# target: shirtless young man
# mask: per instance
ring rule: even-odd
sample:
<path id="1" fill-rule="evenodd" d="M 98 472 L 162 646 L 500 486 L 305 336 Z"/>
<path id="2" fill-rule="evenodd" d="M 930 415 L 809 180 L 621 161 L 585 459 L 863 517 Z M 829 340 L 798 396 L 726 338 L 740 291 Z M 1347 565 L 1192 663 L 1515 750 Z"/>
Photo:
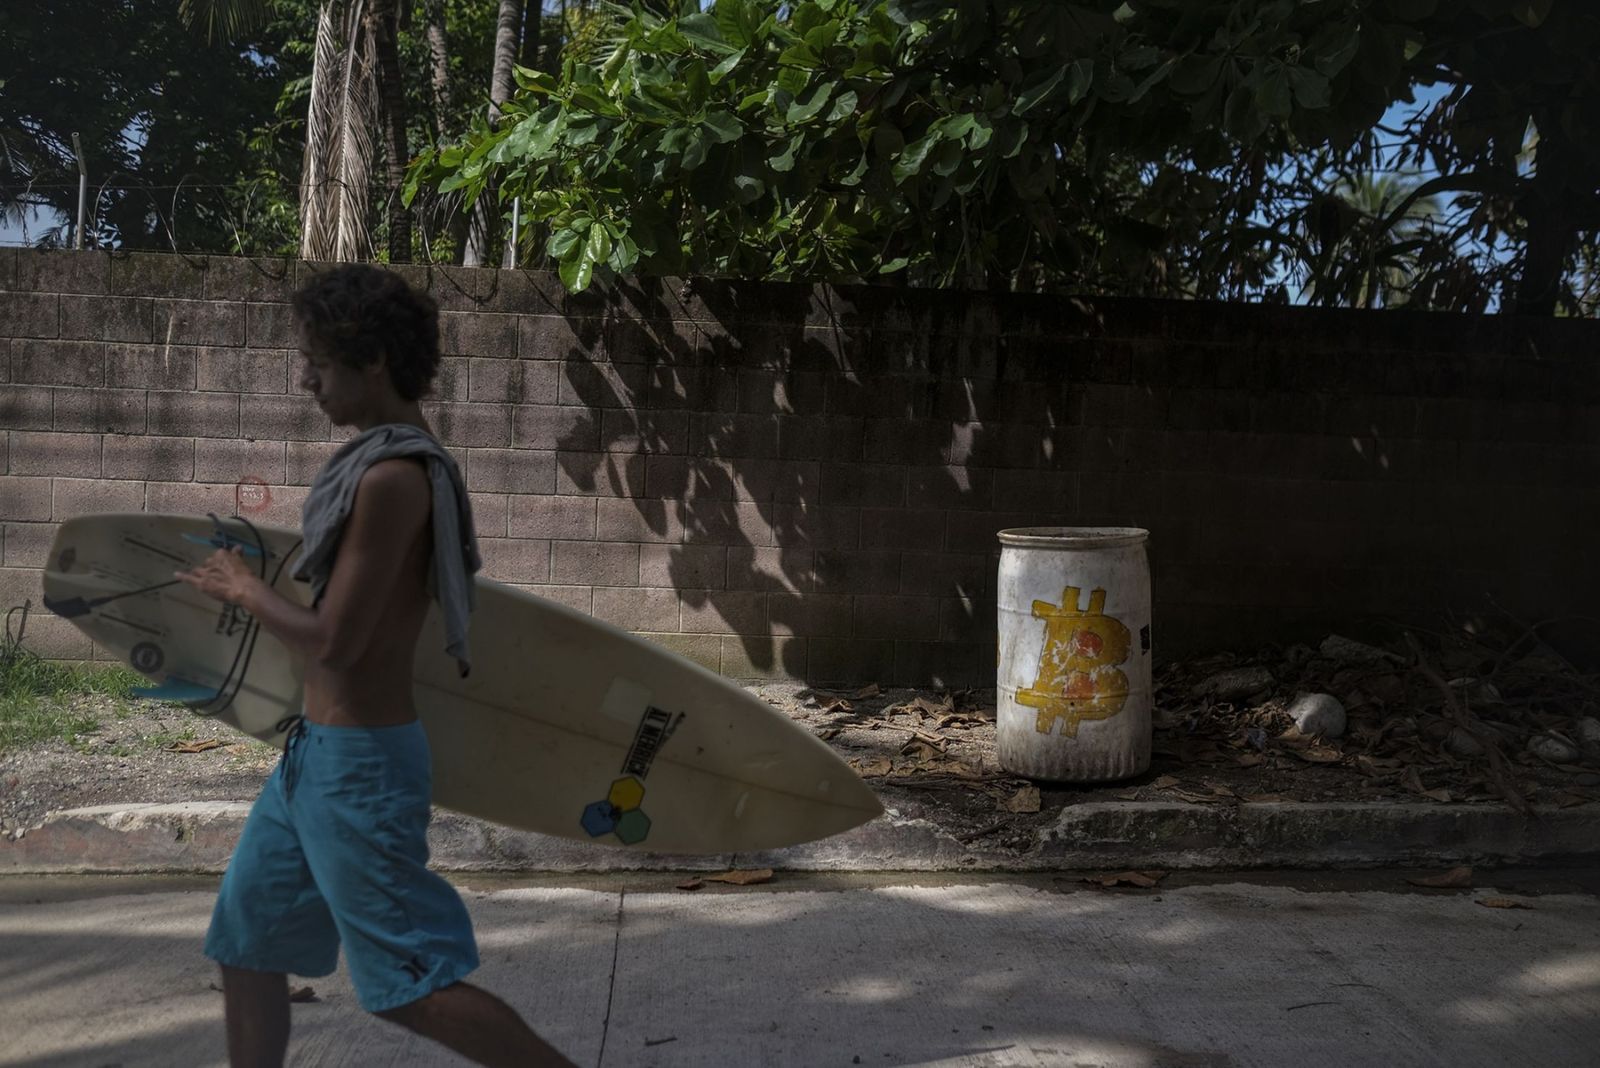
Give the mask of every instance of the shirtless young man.
<path id="1" fill-rule="evenodd" d="M 430 789 L 429 753 L 412 698 L 412 659 L 432 593 L 457 624 L 451 648 L 466 666 L 465 619 L 477 556 L 465 494 L 453 462 L 434 441 L 418 402 L 439 365 L 437 306 L 389 272 L 357 265 L 320 274 L 294 296 L 294 309 L 304 363 L 299 381 L 335 424 L 360 431 L 319 474 L 306 507 L 306 560 L 316 552 L 313 520 L 322 534 L 324 567 L 313 579 L 314 607 L 307 608 L 273 591 L 235 552 L 221 551 L 179 578 L 212 598 L 241 607 L 305 659 L 304 714 L 254 807 L 219 892 L 205 951 L 222 966 L 229 1058 L 233 1066 L 282 1065 L 289 1035 L 288 973 L 317 977 L 333 971 L 341 943 L 362 1007 L 487 1065 L 569 1065 L 500 999 L 461 980 L 479 963 L 468 914 L 452 886 L 426 868 Z M 435 546 L 439 530 L 460 531 L 456 545 Z"/>

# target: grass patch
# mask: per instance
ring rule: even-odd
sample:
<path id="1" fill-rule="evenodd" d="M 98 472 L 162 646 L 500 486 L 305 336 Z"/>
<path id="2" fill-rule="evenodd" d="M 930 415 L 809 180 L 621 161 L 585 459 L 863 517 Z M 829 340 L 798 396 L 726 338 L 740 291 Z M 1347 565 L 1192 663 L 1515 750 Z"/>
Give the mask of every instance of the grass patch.
<path id="1" fill-rule="evenodd" d="M 98 718 L 77 706 L 76 698 L 88 696 L 107 697 L 120 715 L 132 699 L 131 689 L 146 682 L 142 677 L 122 667 L 103 667 L 47 661 L 25 654 L 0 659 L 0 751 L 15 747 L 59 741 L 78 746 L 83 736 L 99 729 Z"/>

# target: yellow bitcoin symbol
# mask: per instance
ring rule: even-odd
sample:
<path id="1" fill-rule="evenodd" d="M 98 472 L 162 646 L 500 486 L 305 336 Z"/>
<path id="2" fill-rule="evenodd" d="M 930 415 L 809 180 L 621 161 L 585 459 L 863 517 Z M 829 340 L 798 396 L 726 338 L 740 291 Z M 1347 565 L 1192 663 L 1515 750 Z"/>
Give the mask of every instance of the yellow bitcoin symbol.
<path id="1" fill-rule="evenodd" d="M 1078 608 L 1080 588 L 1066 587 L 1059 606 L 1043 600 L 1033 601 L 1032 614 L 1047 624 L 1037 678 L 1031 687 L 1017 691 L 1018 703 L 1039 709 L 1035 730 L 1050 735 L 1057 720 L 1063 721 L 1062 736 L 1074 738 L 1082 721 L 1107 719 L 1117 714 L 1127 701 L 1129 685 L 1126 675 L 1115 666 L 1128 659 L 1131 637 L 1129 629 L 1116 619 L 1103 615 L 1106 590 L 1091 590 L 1087 612 Z"/>

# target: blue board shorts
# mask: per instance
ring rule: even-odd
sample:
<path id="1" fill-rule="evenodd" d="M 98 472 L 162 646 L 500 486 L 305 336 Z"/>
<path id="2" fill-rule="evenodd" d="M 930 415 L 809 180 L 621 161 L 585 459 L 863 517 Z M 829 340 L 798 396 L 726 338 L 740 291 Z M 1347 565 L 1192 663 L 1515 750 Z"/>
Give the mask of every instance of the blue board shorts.
<path id="1" fill-rule="evenodd" d="M 205 955 L 221 964 L 244 969 L 319 977 L 334 972 L 341 943 L 362 1009 L 378 1012 L 402 1006 L 458 981 L 479 965 L 468 912 L 452 885 L 427 868 L 432 763 L 421 723 L 371 728 L 328 727 L 302 720 L 288 738 L 285 751 L 254 805 L 222 882 L 205 944 Z"/>

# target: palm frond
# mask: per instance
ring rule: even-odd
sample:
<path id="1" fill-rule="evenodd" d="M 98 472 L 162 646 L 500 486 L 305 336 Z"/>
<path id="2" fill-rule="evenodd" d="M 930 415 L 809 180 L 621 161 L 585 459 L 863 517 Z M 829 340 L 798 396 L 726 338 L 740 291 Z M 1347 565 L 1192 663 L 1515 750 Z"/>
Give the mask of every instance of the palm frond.
<path id="1" fill-rule="evenodd" d="M 208 42 L 217 40 L 220 28 L 223 39 L 237 39 L 265 24 L 272 0 L 180 0 L 179 15 L 186 26 L 192 28 L 198 23 L 203 23 Z"/>

